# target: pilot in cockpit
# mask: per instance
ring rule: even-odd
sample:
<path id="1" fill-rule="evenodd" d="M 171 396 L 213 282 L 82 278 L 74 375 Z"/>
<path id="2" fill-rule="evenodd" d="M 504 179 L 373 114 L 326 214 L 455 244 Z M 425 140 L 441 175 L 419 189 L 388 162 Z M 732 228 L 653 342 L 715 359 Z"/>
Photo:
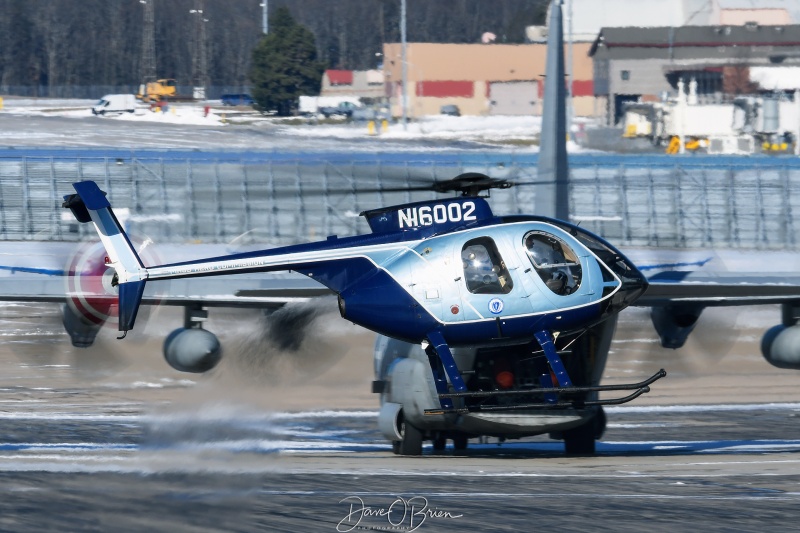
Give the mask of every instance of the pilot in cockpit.
<path id="1" fill-rule="evenodd" d="M 559 295 L 571 294 L 577 287 L 580 279 L 576 280 L 571 268 L 577 266 L 577 261 L 566 259 L 561 242 L 556 238 L 539 233 L 533 233 L 526 236 L 525 243 L 528 256 L 543 281 L 550 290 Z"/>
<path id="2" fill-rule="evenodd" d="M 478 239 L 467 244 L 462 251 L 462 259 L 466 282 L 469 290 L 474 293 L 497 294 L 506 294 L 514 287 L 507 269 L 493 244 L 488 239 Z"/>

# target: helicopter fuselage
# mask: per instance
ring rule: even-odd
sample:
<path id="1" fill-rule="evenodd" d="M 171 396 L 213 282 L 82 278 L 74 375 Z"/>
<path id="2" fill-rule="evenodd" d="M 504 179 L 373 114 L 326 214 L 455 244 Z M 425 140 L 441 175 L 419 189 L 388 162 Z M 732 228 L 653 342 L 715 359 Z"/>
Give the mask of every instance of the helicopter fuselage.
<path id="1" fill-rule="evenodd" d="M 365 214 L 373 228 L 374 234 L 340 239 L 330 236 L 326 241 L 146 269 L 148 280 L 193 276 L 290 269 L 305 274 L 337 292 L 342 317 L 381 334 L 414 343 L 424 342 L 433 331 L 439 332 L 450 346 L 530 342 L 539 331 L 560 332 L 583 329 L 607 318 L 633 302 L 646 289 L 646 279 L 623 254 L 595 235 L 563 222 L 540 217 L 494 217 L 482 197 L 408 204 Z"/>

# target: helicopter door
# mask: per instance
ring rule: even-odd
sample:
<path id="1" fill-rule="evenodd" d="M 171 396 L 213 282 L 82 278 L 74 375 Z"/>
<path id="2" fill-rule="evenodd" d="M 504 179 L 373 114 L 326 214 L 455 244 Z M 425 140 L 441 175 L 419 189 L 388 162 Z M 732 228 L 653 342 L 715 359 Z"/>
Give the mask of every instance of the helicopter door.
<path id="1" fill-rule="evenodd" d="M 412 283 L 412 293 L 417 302 L 421 305 L 438 320 L 447 322 L 452 320 L 450 310 L 443 307 L 445 303 L 450 304 L 458 294 L 457 288 L 453 287 L 454 283 L 446 271 L 447 261 L 451 254 L 451 245 L 445 241 L 433 243 L 429 241 L 416 250 L 416 258 L 412 265 L 410 272 Z"/>
<path id="2" fill-rule="evenodd" d="M 527 301 L 524 289 L 515 282 L 511 272 L 517 268 L 516 264 L 507 264 L 501 255 L 495 241 L 489 237 L 479 237 L 468 241 L 462 246 L 459 257 L 463 274 L 460 286 L 466 320 L 523 314 L 530 312 L 530 305 Z M 516 259 L 512 256 L 512 261 Z"/>

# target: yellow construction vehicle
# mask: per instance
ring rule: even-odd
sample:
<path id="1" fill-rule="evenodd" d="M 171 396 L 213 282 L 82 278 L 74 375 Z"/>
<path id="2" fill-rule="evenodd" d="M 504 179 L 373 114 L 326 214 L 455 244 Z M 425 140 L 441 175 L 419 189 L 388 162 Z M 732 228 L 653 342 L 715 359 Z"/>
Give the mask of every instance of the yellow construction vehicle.
<path id="1" fill-rule="evenodd" d="M 175 79 L 160 79 L 155 81 L 140 85 L 138 94 L 136 95 L 137 99 L 147 103 L 153 103 L 165 100 L 172 101 L 189 101 L 195 99 L 191 96 L 177 94 L 177 88 Z"/>
<path id="2" fill-rule="evenodd" d="M 692 152 L 708 148 L 709 142 L 707 138 L 689 137 L 684 142 L 683 146 L 685 151 Z M 666 148 L 666 153 L 672 155 L 680 153 L 681 141 L 679 136 L 672 136 Z"/>

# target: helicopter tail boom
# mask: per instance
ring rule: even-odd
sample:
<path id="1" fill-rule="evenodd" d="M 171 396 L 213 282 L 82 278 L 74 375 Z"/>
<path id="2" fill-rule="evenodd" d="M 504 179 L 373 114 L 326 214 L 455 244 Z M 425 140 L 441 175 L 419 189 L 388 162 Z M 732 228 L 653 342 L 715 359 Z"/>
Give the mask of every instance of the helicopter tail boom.
<path id="1" fill-rule="evenodd" d="M 92 222 L 106 250 L 106 264 L 115 269 L 114 284 L 119 286 L 119 330 L 125 332 L 133 328 L 145 285 L 148 273 L 121 224 L 115 216 L 105 193 L 92 180 L 73 184 L 77 194 L 65 196 L 62 206 L 71 210 L 78 221 L 83 223 Z"/>

